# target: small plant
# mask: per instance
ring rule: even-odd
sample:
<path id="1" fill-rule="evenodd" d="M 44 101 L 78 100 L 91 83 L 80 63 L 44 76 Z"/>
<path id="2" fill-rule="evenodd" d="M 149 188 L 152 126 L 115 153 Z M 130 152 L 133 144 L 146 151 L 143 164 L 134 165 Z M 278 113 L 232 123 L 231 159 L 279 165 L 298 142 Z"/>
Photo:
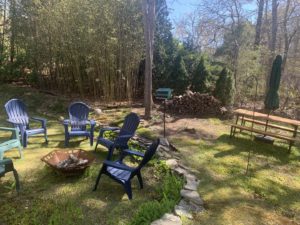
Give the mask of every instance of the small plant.
<path id="1" fill-rule="evenodd" d="M 137 212 L 129 224 L 132 225 L 146 225 L 151 224 L 151 222 L 159 218 L 164 214 L 171 211 L 180 199 L 180 191 L 183 185 L 183 180 L 172 174 L 169 170 L 164 172 L 165 166 L 164 168 L 163 164 L 159 164 L 155 167 L 160 169 L 162 173 L 165 173 L 162 186 L 158 192 L 161 193 L 160 200 L 153 200 L 146 203 L 142 204 Z"/>

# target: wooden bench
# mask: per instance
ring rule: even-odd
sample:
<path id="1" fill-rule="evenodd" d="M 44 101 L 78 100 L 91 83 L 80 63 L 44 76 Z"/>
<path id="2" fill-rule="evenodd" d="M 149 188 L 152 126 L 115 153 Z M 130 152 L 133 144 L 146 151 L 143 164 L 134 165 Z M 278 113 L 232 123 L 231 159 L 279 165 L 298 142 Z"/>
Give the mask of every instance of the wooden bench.
<path id="1" fill-rule="evenodd" d="M 289 143 L 289 151 L 291 151 L 291 147 L 292 147 L 295 141 L 297 141 L 297 139 L 293 137 L 289 137 L 284 135 L 274 133 L 266 131 L 265 133 L 265 131 L 254 128 L 241 125 L 233 124 L 231 126 L 231 130 L 230 137 L 233 137 L 235 134 L 236 129 L 239 129 L 241 131 L 243 130 L 256 133 L 259 134 L 276 138 L 288 141 Z"/>
<path id="2" fill-rule="evenodd" d="M 262 121 L 249 118 L 245 117 L 243 118 L 242 119 L 242 124 L 245 125 L 245 122 L 248 122 L 261 125 L 266 126 L 267 124 L 267 127 L 283 130 L 284 131 L 292 132 L 296 131 L 294 129 L 282 126 L 269 123 L 266 123 L 266 121 Z M 299 131 L 296 132 L 299 133 Z"/>

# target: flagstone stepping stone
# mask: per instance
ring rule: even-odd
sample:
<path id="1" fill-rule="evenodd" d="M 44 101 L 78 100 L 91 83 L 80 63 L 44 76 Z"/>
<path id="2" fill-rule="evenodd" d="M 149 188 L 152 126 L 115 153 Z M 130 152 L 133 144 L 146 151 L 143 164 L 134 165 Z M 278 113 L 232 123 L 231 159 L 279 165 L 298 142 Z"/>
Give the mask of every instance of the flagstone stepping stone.
<path id="1" fill-rule="evenodd" d="M 197 205 L 202 206 L 203 204 L 203 202 L 199 195 L 197 191 L 192 191 L 183 189 L 180 193 L 181 193 L 181 195 L 185 200 L 190 201 L 196 204 Z"/>
<path id="2" fill-rule="evenodd" d="M 167 214 L 169 213 L 165 214 L 164 215 L 162 218 L 155 221 L 150 224 L 152 225 L 182 225 L 182 223 L 180 219 L 181 218 L 172 214 Z"/>
<path id="3" fill-rule="evenodd" d="M 173 168 L 177 167 L 178 163 L 177 160 L 173 159 L 170 159 L 166 160 L 166 165 L 172 169 L 175 169 Z"/>
<path id="4" fill-rule="evenodd" d="M 177 174 L 182 176 L 188 173 L 186 170 L 180 167 L 176 167 L 174 170 Z"/>
<path id="5" fill-rule="evenodd" d="M 102 114 L 102 110 L 100 108 L 96 108 L 94 111 L 96 115 L 101 115 Z"/>
<path id="6" fill-rule="evenodd" d="M 185 176 L 187 184 L 186 182 L 186 186 L 185 184 L 184 189 L 188 190 L 197 191 L 198 186 L 200 182 L 195 176 L 190 174 L 186 174 Z"/>
<path id="7" fill-rule="evenodd" d="M 181 200 L 179 204 L 175 206 L 175 210 L 174 208 L 175 215 L 177 215 L 181 217 L 185 217 L 189 219 L 193 219 L 193 217 L 191 213 L 190 212 L 191 210 L 189 205 L 183 200 Z"/>

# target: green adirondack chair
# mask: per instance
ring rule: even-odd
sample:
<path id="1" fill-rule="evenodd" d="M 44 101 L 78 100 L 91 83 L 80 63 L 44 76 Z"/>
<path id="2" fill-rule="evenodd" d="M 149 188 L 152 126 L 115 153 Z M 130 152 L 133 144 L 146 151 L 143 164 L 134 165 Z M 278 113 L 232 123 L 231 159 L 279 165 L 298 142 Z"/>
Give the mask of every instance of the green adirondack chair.
<path id="1" fill-rule="evenodd" d="M 11 159 L 5 158 L 7 159 L 1 159 L 0 162 L 0 177 L 4 176 L 5 174 L 9 172 L 13 172 L 14 177 L 16 182 L 16 189 L 19 193 L 20 187 L 20 186 L 18 174 L 15 168 L 14 167 L 13 163 Z"/>
<path id="2" fill-rule="evenodd" d="M 10 150 L 14 148 L 18 148 L 20 156 L 21 159 L 22 157 L 22 148 L 21 143 L 19 137 L 19 132 L 18 128 L 12 128 L 0 127 L 0 131 L 11 132 L 12 132 L 12 134 L 11 139 L 4 142 L 0 143 L 0 160 L 2 160 L 4 156 L 4 152 Z"/>

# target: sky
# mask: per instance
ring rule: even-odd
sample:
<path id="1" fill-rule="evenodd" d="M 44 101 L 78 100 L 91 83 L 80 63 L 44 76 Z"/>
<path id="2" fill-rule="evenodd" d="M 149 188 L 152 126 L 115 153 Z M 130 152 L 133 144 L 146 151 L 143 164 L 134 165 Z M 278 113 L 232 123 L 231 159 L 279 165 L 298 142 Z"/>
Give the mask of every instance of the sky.
<path id="1" fill-rule="evenodd" d="M 202 0 L 166 0 L 169 10 L 171 22 L 172 22 L 175 26 L 174 21 L 178 21 L 183 17 L 187 15 L 188 13 L 193 12 L 196 8 L 197 3 L 198 3 Z M 254 2 L 246 5 L 245 4 L 245 9 L 250 10 L 251 10 L 255 9 L 256 5 L 255 4 L 256 1 L 252 1 Z"/>
<path id="2" fill-rule="evenodd" d="M 184 16 L 189 13 L 194 11 L 196 8 L 196 4 L 199 3 L 199 0 L 166 0 L 169 10 L 171 22 L 174 24 L 174 21 L 177 21 Z"/>

